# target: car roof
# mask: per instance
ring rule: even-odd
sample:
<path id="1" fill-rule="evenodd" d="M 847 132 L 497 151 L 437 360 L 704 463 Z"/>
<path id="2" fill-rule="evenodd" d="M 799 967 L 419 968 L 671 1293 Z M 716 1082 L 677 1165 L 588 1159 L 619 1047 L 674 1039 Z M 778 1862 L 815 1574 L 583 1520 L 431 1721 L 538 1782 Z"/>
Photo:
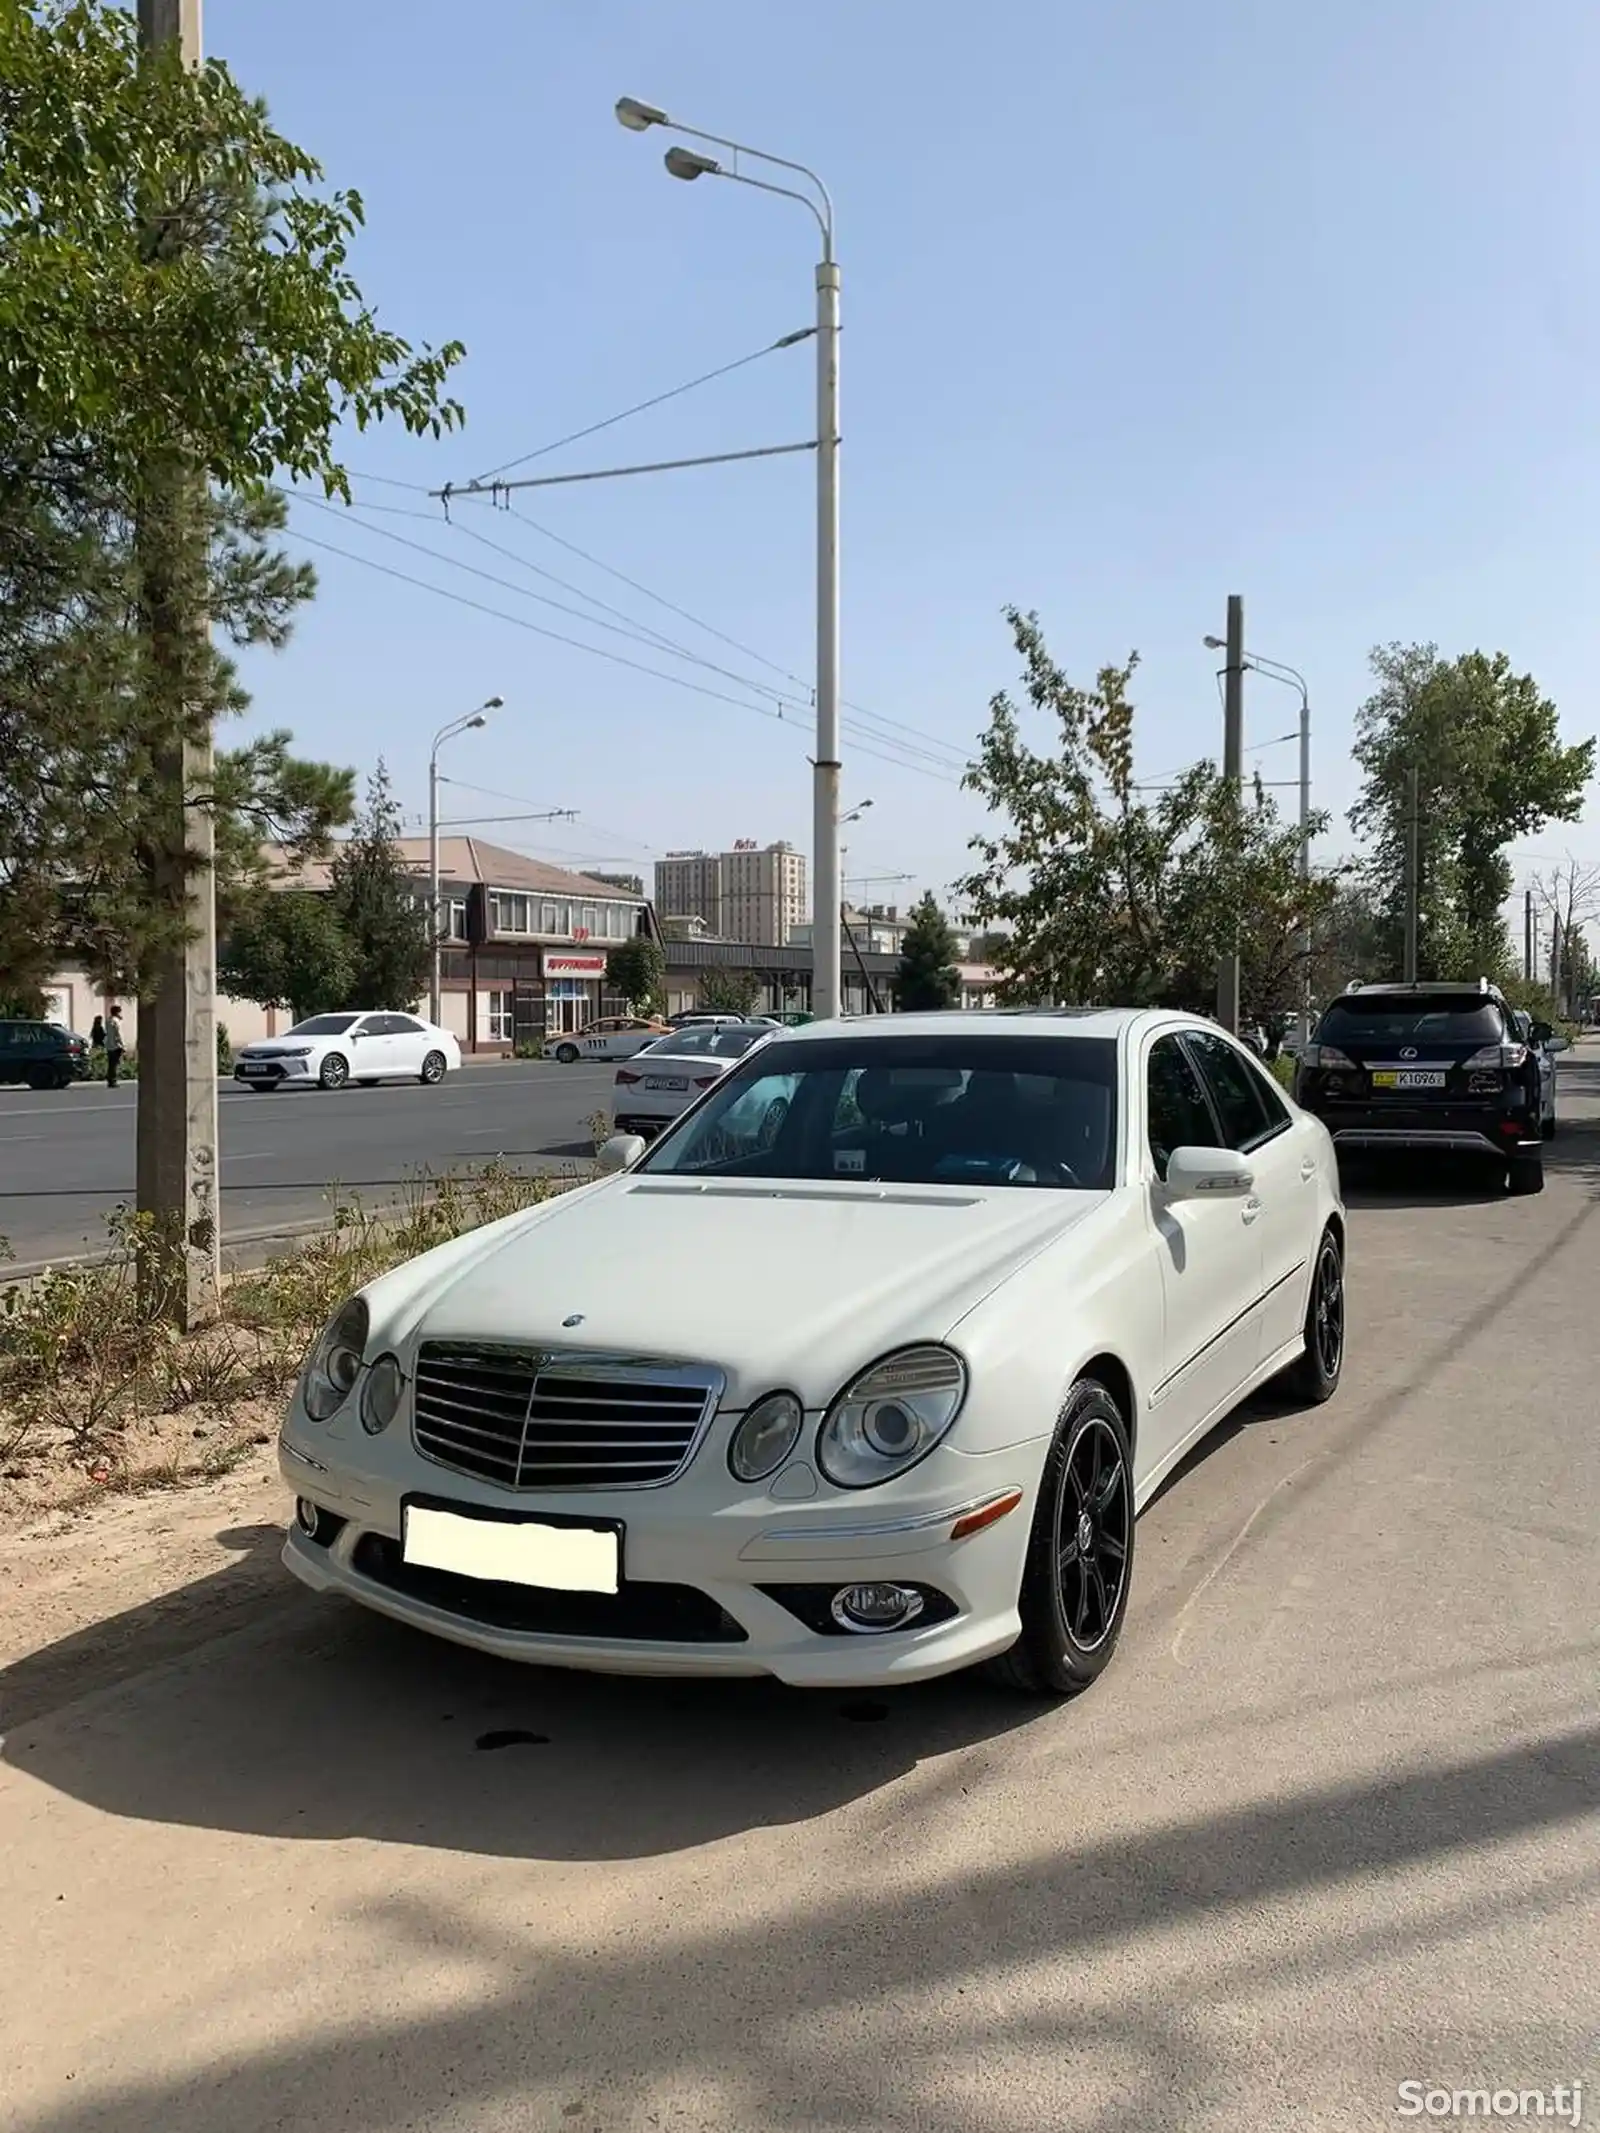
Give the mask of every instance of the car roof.
<path id="1" fill-rule="evenodd" d="M 1046 1039 L 1064 1036 L 1115 1039 L 1146 1026 L 1184 1027 L 1220 1035 L 1220 1025 L 1199 1016 L 1156 1008 L 1063 1007 L 1008 1010 L 941 1010 L 866 1016 L 814 1022 L 781 1031 L 784 1043 L 801 1044 L 867 1035 L 903 1041 L 932 1036 L 999 1036 Z"/>
<path id="2" fill-rule="evenodd" d="M 1337 996 L 1339 1000 L 1360 999 L 1367 996 L 1397 997 L 1436 996 L 1458 996 L 1467 995 L 1499 1001 L 1504 998 L 1499 989 L 1483 978 L 1464 978 L 1457 980 L 1440 980 L 1397 982 L 1358 982 L 1348 986 Z"/>

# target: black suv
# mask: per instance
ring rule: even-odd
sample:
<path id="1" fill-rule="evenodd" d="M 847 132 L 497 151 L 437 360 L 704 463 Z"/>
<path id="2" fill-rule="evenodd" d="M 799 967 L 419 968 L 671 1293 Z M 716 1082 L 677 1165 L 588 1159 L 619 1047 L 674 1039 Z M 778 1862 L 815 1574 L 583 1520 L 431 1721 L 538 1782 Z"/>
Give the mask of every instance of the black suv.
<path id="1" fill-rule="evenodd" d="M 24 1083 L 37 1090 L 63 1089 L 87 1074 L 89 1049 L 87 1041 L 58 1025 L 41 1021 L 9 1019 L 0 1021 L 0 1083 Z"/>
<path id="2" fill-rule="evenodd" d="M 1322 1120 L 1339 1148 L 1372 1153 L 1411 1151 L 1471 1154 L 1492 1158 L 1506 1169 L 1512 1193 L 1529 1194 L 1543 1190 L 1541 1075 L 1538 1048 L 1524 1041 L 1509 1002 L 1485 979 L 1456 983 L 1352 985 L 1328 1006 L 1296 1067 L 1295 1096 L 1301 1106 Z"/>

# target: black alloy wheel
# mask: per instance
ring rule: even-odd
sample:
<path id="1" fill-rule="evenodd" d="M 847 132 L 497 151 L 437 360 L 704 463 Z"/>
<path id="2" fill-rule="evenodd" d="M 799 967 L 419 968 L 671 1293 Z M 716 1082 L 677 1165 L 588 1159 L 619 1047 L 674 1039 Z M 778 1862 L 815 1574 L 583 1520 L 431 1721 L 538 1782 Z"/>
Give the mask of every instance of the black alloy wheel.
<path id="1" fill-rule="evenodd" d="M 1015 1646 L 989 1663 L 992 1674 L 1008 1687 L 1035 1696 L 1070 1697 L 1091 1686 L 1109 1663 L 1121 1632 L 1130 1590 L 1134 1540 L 1132 1457 L 1126 1422 L 1106 1387 L 1086 1377 L 1072 1387 L 1044 1464 L 1019 1596 L 1022 1630 Z"/>
<path id="2" fill-rule="evenodd" d="M 1331 1226 L 1322 1234 L 1312 1277 L 1304 1325 L 1305 1351 L 1285 1374 L 1285 1384 L 1292 1397 L 1306 1405 L 1322 1404 L 1333 1396 L 1340 1384 L 1346 1344 L 1346 1303 L 1343 1250 L 1336 1232 Z"/>

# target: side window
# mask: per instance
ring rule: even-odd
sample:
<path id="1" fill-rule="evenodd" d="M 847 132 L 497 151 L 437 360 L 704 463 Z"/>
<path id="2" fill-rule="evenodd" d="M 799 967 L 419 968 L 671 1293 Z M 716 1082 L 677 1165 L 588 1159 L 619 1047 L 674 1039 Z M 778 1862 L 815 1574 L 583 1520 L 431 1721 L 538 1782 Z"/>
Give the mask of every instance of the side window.
<path id="1" fill-rule="evenodd" d="M 409 1016 L 393 1015 L 383 1018 L 386 1024 L 385 1034 L 423 1034 L 422 1025 Z"/>
<path id="2" fill-rule="evenodd" d="M 1189 1034 L 1188 1043 L 1197 1056 L 1220 1117 L 1227 1146 L 1242 1153 L 1256 1147 L 1288 1124 L 1288 1114 L 1274 1092 L 1268 1089 L 1262 1077 L 1225 1039 L 1202 1032 Z"/>
<path id="3" fill-rule="evenodd" d="M 1158 1038 L 1150 1051 L 1147 1068 L 1147 1126 L 1150 1149 L 1158 1176 L 1165 1180 L 1168 1158 L 1180 1146 L 1216 1147 L 1217 1129 L 1198 1074 L 1177 1037 Z"/>

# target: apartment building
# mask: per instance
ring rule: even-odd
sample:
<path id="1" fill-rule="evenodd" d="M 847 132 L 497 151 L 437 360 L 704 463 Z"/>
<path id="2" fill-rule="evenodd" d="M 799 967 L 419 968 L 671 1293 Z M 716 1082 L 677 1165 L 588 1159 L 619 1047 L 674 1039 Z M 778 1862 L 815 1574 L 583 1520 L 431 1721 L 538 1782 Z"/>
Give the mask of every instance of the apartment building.
<path id="1" fill-rule="evenodd" d="M 671 853 L 654 865 L 655 907 L 662 920 L 690 918 L 699 920 L 712 937 L 745 944 L 781 947 L 789 943 L 809 912 L 806 857 L 785 841 L 760 847 L 754 840 L 742 840 L 721 854 L 701 851 Z"/>

